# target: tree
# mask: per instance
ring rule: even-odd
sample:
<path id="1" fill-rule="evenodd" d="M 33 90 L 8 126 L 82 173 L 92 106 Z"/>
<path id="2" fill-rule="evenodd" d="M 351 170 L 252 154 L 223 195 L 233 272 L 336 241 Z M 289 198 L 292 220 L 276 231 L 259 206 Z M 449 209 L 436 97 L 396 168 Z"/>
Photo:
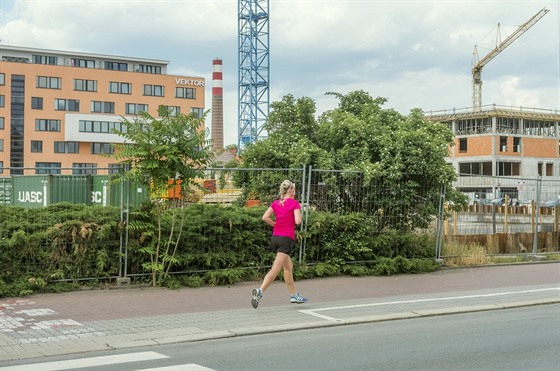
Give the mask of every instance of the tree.
<path id="1" fill-rule="evenodd" d="M 361 211 L 379 215 L 379 228 L 411 229 L 425 226 L 433 215 L 437 215 L 440 190 L 443 185 L 448 189 L 448 198 L 459 204 L 465 201 L 461 194 L 452 190 L 451 184 L 456 178 L 455 170 L 444 161 L 449 147 L 453 142 L 452 132 L 443 124 L 429 122 L 423 118 L 421 110 L 413 109 L 407 117 L 391 109 L 384 109 L 385 98 L 373 98 L 365 91 L 355 91 L 345 95 L 328 92 L 339 99 L 339 106 L 315 118 L 315 103 L 309 98 L 294 99 L 290 94 L 280 102 L 273 103 L 267 126 L 269 137 L 250 145 L 242 154 L 242 167 L 300 167 L 311 164 L 314 169 L 344 170 L 349 172 L 325 175 L 321 182 L 326 184 L 332 200 L 328 205 L 314 205 L 330 210 Z M 375 188 L 375 193 L 363 195 L 363 187 Z M 246 179 L 247 184 L 253 180 Z"/>
<path id="2" fill-rule="evenodd" d="M 200 119 L 193 115 L 179 114 L 172 117 L 166 107 L 160 106 L 157 119 L 145 112 L 141 113 L 133 120 L 123 120 L 126 130 L 114 132 L 126 139 L 123 144 L 116 144 L 113 157 L 125 170 L 113 179 L 117 182 L 130 181 L 146 185 L 150 188 L 150 201 L 148 209 L 144 210 L 145 222 L 131 223 L 130 227 L 142 234 L 141 240 L 147 242 L 141 251 L 149 255 L 151 262 L 143 264 L 144 268 L 152 273 L 152 281 L 154 286 L 167 276 L 171 267 L 176 261 L 175 257 L 183 226 L 185 213 L 181 211 L 192 192 L 192 188 L 199 187 L 195 179 L 204 177 L 205 168 L 212 164 L 213 156 L 210 141 L 206 139 L 208 132 L 203 130 L 206 113 Z M 170 230 L 169 236 L 162 236 L 162 223 L 164 219 L 164 211 L 171 205 Z M 175 195 L 180 197 L 172 199 L 175 204 L 169 205 L 165 202 L 169 191 L 180 189 Z M 152 216 L 156 224 L 155 231 L 152 226 Z"/>

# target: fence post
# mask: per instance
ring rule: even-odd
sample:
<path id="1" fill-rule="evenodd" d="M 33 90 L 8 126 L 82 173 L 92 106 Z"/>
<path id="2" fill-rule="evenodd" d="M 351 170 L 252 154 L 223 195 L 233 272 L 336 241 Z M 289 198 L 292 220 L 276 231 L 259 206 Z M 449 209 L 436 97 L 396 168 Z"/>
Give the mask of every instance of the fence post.
<path id="1" fill-rule="evenodd" d="M 307 232 L 308 222 L 309 211 L 310 193 L 311 183 L 312 165 L 309 165 L 309 169 L 307 174 L 308 180 L 306 184 L 307 185 L 307 189 L 306 196 L 307 198 L 304 203 L 306 206 L 304 207 L 305 211 L 305 216 L 303 224 L 304 224 L 303 228 L 304 232 Z M 303 241 L 303 251 L 300 249 L 299 263 L 301 264 L 302 260 L 302 256 L 306 255 L 305 254 L 307 238 L 308 237 L 304 236 Z"/>
<path id="2" fill-rule="evenodd" d="M 130 279 L 127 275 L 128 255 L 128 244 L 129 222 L 130 200 L 130 180 L 121 181 L 120 198 L 120 216 L 121 224 L 125 222 L 125 228 L 124 233 L 121 229 L 120 240 L 119 263 L 119 277 L 117 277 L 117 286 L 127 285 L 130 284 Z M 129 171 L 129 165 L 125 165 L 124 171 Z M 127 189 L 126 196 L 124 189 L 126 183 Z M 126 197 L 126 203 L 125 200 L 125 195 Z"/>
<path id="3" fill-rule="evenodd" d="M 540 199 L 541 193 L 542 179 L 540 175 L 537 178 L 537 189 L 535 215 L 536 221 L 535 225 L 535 229 L 533 239 L 533 255 L 536 256 L 537 254 L 538 230 L 539 232 L 539 219 Z"/>
<path id="4" fill-rule="evenodd" d="M 436 231 L 436 255 L 435 257 L 436 261 L 441 261 L 442 243 L 443 221 L 444 210 L 445 196 L 446 188 L 445 190 L 445 185 L 442 185 L 440 192 L 440 197 L 438 211 L 438 221 Z"/>
<path id="5" fill-rule="evenodd" d="M 493 234 L 496 234 L 496 211 L 497 205 L 496 205 L 493 203 L 491 203 L 492 213 L 492 228 Z"/>
<path id="6" fill-rule="evenodd" d="M 558 205 L 553 208 L 554 212 L 553 223 L 554 223 L 553 227 L 553 231 L 556 232 L 560 231 L 560 205 Z"/>
<path id="7" fill-rule="evenodd" d="M 122 228 L 120 229 L 119 250 L 119 270 L 118 275 L 119 277 L 123 277 L 123 258 L 124 242 L 124 238 Z M 120 183 L 120 221 L 121 225 L 123 225 L 124 219 L 124 183 L 122 180 Z"/>
<path id="8" fill-rule="evenodd" d="M 508 234 L 509 233 L 508 228 L 509 207 L 509 202 L 510 200 L 508 195 L 506 193 L 504 200 L 504 233 Z"/>
<path id="9" fill-rule="evenodd" d="M 307 211 L 305 206 L 306 202 L 305 200 L 306 198 L 306 185 L 305 181 L 306 175 L 306 165 L 304 164 L 303 166 L 301 192 L 301 197 L 303 209 L 303 214 L 301 216 L 306 215 Z M 302 256 L 305 243 L 305 237 L 304 237 L 301 244 L 300 243 L 299 254 L 299 263 L 301 264 L 302 260 Z M 300 229 L 301 232 L 305 231 L 306 227 L 306 220 L 301 224 Z"/>

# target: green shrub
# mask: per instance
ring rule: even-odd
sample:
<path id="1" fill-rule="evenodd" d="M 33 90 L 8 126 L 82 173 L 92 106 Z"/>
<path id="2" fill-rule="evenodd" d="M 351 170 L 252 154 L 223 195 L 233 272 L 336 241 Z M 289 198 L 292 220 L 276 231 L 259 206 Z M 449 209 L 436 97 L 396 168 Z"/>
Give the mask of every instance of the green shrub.
<path id="1" fill-rule="evenodd" d="M 331 264 L 325 263 L 319 263 L 315 265 L 314 264 L 313 269 L 314 277 L 326 277 L 335 276 L 340 274 L 340 272 L 337 266 Z"/>
<path id="2" fill-rule="evenodd" d="M 223 285 L 229 285 L 237 283 L 241 281 L 244 276 L 244 272 L 243 269 L 227 269 L 223 270 L 219 270 L 209 271 L 205 274 L 205 282 L 212 286 Z"/>
<path id="3" fill-rule="evenodd" d="M 355 276 L 367 276 L 372 275 L 372 270 L 365 265 L 349 264 L 344 266 L 343 265 L 342 274 L 346 275 Z"/>
<path id="4" fill-rule="evenodd" d="M 119 208 L 60 203 L 31 211 L 25 208 L 0 206 L 0 287 L 0 297 L 28 295 L 35 292 L 57 292 L 76 289 L 80 278 L 92 278 L 85 285 L 94 285 L 109 282 L 120 273 L 119 265 L 124 259 L 125 250 L 121 250 L 121 233 L 127 231 L 121 223 Z M 298 231 L 298 241 L 293 255 L 295 280 L 342 275 L 362 276 L 367 275 L 387 275 L 433 271 L 440 266 L 429 257 L 434 257 L 433 236 L 388 230 L 378 233 L 371 217 L 361 213 L 345 214 L 310 212 L 307 232 Z M 233 206 L 194 204 L 175 210 L 185 214 L 185 222 L 171 269 L 161 282 L 162 286 L 176 288 L 181 286 L 198 287 L 204 284 L 227 285 L 246 280 L 261 280 L 273 261 L 275 254 L 267 250 L 271 236 L 271 228 L 260 220 L 265 207 L 250 208 Z M 155 230 L 149 223 L 149 210 L 131 210 L 127 241 L 127 272 L 135 284 L 146 284 L 150 279 L 145 268 L 150 263 L 149 254 L 143 253 L 157 236 L 146 232 Z M 302 264 L 298 262 L 298 249 L 305 236 L 306 242 Z M 165 236 L 171 225 L 171 218 L 164 214 L 162 224 Z"/>
<path id="5" fill-rule="evenodd" d="M 181 278 L 180 281 L 183 286 L 194 288 L 198 288 L 203 286 L 204 282 L 203 278 L 198 275 L 188 275 Z"/>

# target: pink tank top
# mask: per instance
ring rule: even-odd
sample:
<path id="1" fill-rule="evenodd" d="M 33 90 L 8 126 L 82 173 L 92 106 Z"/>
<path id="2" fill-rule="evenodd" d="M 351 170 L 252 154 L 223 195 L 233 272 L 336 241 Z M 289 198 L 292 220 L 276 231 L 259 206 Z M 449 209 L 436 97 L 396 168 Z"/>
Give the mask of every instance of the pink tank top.
<path id="1" fill-rule="evenodd" d="M 294 210 L 301 209 L 301 206 L 299 202 L 291 198 L 289 198 L 282 200 L 276 200 L 271 204 L 271 208 L 272 208 L 275 214 L 275 225 L 273 229 L 273 236 L 285 236 L 295 240 L 295 219 Z"/>

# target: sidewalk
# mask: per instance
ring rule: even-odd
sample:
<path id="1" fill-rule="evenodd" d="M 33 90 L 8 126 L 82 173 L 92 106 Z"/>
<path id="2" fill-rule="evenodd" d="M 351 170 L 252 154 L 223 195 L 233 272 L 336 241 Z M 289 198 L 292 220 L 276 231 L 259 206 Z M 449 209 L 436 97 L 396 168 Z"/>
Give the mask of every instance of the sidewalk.
<path id="1" fill-rule="evenodd" d="M 250 306 L 251 290 L 260 282 L 242 283 L 227 287 L 209 287 L 177 290 L 125 288 L 36 295 L 22 298 L 0 299 L 0 361 L 143 346 L 241 336 L 254 334 L 410 318 L 554 303 L 560 303 L 560 262 L 457 269 L 445 269 L 429 274 L 382 277 L 341 277 L 300 281 L 296 283 L 298 290 L 311 300 L 307 304 L 289 304 L 289 296 L 285 285 L 279 281 L 275 282 L 266 293 L 256 310 Z"/>

